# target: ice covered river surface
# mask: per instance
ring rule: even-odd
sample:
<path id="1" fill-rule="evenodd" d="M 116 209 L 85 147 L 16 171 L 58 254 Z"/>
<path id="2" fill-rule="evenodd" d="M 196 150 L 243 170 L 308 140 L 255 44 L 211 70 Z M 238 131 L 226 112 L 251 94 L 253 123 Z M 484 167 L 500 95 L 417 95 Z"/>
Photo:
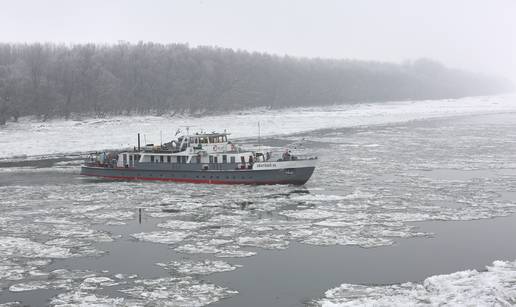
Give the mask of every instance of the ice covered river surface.
<path id="1" fill-rule="evenodd" d="M 151 306 L 280 306 L 320 305 L 327 306 L 372 304 L 381 305 L 438 305 L 443 303 L 504 306 L 516 304 L 516 214 L 516 110 L 426 118 L 402 122 L 313 130 L 266 138 L 264 144 L 280 148 L 296 140 L 305 139 L 304 146 L 297 151 L 319 155 L 319 164 L 311 180 L 304 186 L 233 186 L 91 180 L 78 177 L 80 157 L 71 155 L 34 159 L 3 160 L 0 165 L 0 305 L 58 306 L 62 305 Z M 249 145 L 257 144 L 255 139 L 242 139 Z"/>

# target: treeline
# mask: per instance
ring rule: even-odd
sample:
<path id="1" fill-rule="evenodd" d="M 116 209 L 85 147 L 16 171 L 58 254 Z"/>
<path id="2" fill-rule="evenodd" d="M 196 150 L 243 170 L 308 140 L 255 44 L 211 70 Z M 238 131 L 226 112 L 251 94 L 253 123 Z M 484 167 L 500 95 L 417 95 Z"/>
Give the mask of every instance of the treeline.
<path id="1" fill-rule="evenodd" d="M 10 119 L 15 120 L 20 116 L 35 115 L 45 119 L 51 117 L 68 117 L 74 114 L 85 114 L 93 116 L 174 112 L 203 115 L 218 112 L 264 106 L 273 108 L 300 106 L 412 99 L 432 99 L 493 94 L 508 90 L 510 85 L 502 80 L 446 68 L 438 63 L 424 59 L 402 65 L 374 62 L 283 57 L 266 54 L 211 47 L 191 48 L 187 45 L 179 44 L 166 45 L 151 43 L 104 45 L 71 45 L 37 44 L 0 44 L 0 125 Z"/>

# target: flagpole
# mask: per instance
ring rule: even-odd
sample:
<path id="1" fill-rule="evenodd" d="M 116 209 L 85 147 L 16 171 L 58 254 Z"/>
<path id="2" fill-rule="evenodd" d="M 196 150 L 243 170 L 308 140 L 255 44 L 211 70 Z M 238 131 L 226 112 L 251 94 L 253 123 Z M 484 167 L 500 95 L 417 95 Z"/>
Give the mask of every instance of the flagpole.
<path id="1" fill-rule="evenodd" d="M 261 130 L 260 123 L 258 120 L 258 136 L 259 150 L 261 153 Z"/>

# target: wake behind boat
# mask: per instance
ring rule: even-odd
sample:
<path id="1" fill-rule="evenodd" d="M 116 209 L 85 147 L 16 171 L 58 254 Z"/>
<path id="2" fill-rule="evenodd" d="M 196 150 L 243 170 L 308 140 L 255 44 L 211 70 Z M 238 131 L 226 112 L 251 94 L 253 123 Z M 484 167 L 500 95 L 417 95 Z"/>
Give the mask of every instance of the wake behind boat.
<path id="1" fill-rule="evenodd" d="M 137 180 L 153 180 L 198 183 L 221 184 L 290 184 L 301 185 L 307 182 L 314 171 L 317 157 L 299 157 L 292 155 L 288 148 L 280 157 L 273 158 L 273 151 L 258 151 L 246 150 L 228 140 L 229 133 L 198 133 L 181 135 L 177 139 L 162 145 L 147 144 L 140 148 L 140 138 L 138 134 L 138 146 L 129 151 L 92 153 L 81 168 L 81 175 L 114 179 Z"/>

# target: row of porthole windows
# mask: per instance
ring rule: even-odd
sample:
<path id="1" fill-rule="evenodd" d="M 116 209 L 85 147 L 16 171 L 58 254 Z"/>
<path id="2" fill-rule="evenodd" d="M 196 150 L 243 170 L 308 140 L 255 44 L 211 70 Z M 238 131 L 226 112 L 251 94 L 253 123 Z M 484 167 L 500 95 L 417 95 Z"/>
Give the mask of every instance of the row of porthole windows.
<path id="1" fill-rule="evenodd" d="M 150 162 L 153 163 L 165 163 L 165 156 L 157 156 L 151 155 L 150 158 Z M 176 156 L 175 163 L 187 163 L 188 157 L 186 156 Z M 172 163 L 172 159 L 171 156 L 166 156 L 166 163 Z M 199 159 L 194 160 L 192 161 L 197 161 L 195 162 L 200 163 L 200 156 Z"/>
<path id="2" fill-rule="evenodd" d="M 210 176 L 202 175 L 202 178 L 205 179 L 220 179 L 220 176 L 214 176 L 212 175 Z M 239 179 L 238 176 L 225 176 L 225 179 Z M 155 174 L 149 174 L 149 177 L 152 178 L 156 178 Z M 186 178 L 189 177 L 184 174 L 180 176 L 183 178 Z M 246 179 L 246 177 L 244 176 L 240 176 L 240 179 Z M 142 175 L 141 174 L 137 174 L 137 177 L 142 177 Z M 201 176 L 197 175 L 196 174 L 196 178 L 201 178 Z M 247 176 L 247 179 L 251 179 L 252 178 L 251 176 Z M 159 177 L 163 177 L 163 174 L 159 174 Z M 174 176 L 176 175 L 172 174 L 173 177 L 180 177 L 178 176 Z"/>

